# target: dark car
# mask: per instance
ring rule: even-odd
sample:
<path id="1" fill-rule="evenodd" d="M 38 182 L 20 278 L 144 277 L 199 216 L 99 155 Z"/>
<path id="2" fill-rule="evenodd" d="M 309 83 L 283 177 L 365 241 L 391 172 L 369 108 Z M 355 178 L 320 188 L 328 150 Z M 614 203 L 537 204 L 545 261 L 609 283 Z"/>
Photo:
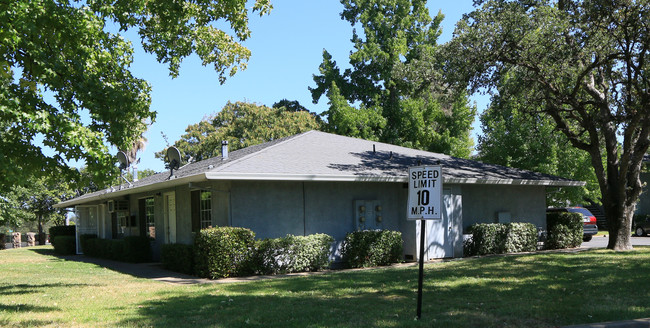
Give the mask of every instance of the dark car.
<path id="1" fill-rule="evenodd" d="M 580 213 L 583 218 L 583 241 L 590 241 L 594 235 L 598 234 L 597 220 L 595 216 L 587 209 L 582 207 L 566 207 L 562 208 L 551 208 L 547 209 L 547 213 L 554 212 L 565 212 Z"/>
<path id="2" fill-rule="evenodd" d="M 642 217 L 636 220 L 635 220 L 634 224 L 635 228 L 635 235 L 638 236 L 646 236 L 650 230 L 650 216 L 642 216 Z"/>

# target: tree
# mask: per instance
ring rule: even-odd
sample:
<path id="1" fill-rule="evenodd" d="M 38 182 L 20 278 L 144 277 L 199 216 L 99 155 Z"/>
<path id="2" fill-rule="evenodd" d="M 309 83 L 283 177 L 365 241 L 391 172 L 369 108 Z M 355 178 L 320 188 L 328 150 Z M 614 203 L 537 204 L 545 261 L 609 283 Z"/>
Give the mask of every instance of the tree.
<path id="1" fill-rule="evenodd" d="M 265 106 L 242 102 L 232 103 L 228 102 L 220 112 L 212 115 L 195 124 L 188 126 L 184 135 L 173 144 L 183 153 L 183 161 L 188 162 L 191 158 L 195 161 L 199 161 L 220 155 L 222 141 L 228 141 L 231 151 L 315 129 L 319 129 L 319 124 L 313 116 L 307 111 L 289 111 L 282 108 L 270 108 Z M 164 149 L 155 155 L 159 158 L 164 158 L 165 154 Z"/>
<path id="2" fill-rule="evenodd" d="M 272 107 L 278 109 L 282 108 L 287 111 L 294 112 L 307 112 L 311 114 L 319 124 L 322 124 L 323 122 L 320 116 L 315 112 L 310 112 L 307 108 L 303 106 L 296 100 L 290 101 L 285 98 L 273 104 Z"/>
<path id="3" fill-rule="evenodd" d="M 97 0 L 80 1 L 54 0 L 13 0 L 0 2 L 0 160 L 3 164 L 0 170 L 0 191 L 8 191 L 12 185 L 24 183 L 30 175 L 42 176 L 56 170 L 73 178 L 77 171 L 67 166 L 69 160 L 83 160 L 97 182 L 103 179 L 115 160 L 108 152 L 107 143 L 124 150 L 136 140 L 157 115 L 150 108 L 150 85 L 145 81 L 133 76 L 129 70 L 133 51 L 131 44 L 120 35 L 107 31 L 106 24 L 113 22 L 123 31 L 134 29 L 138 31 L 145 51 L 156 55 L 159 62 L 167 64 L 172 77 L 177 77 L 182 60 L 194 52 L 202 59 L 204 65 L 213 64 L 221 82 L 244 67 L 251 52 L 239 43 L 249 38 L 247 1 L 195 1 L 185 0 L 119 1 Z M 269 0 L 255 0 L 253 10 L 265 15 L 271 8 Z M 227 23 L 233 35 L 214 27 L 216 23 Z"/>
<path id="4" fill-rule="evenodd" d="M 650 6 L 647 1 L 622 1 L 600 2 L 576 1 L 515 1 L 494 0 L 477 2 L 483 6 L 466 16 L 458 23 L 454 40 L 449 45 L 449 67 L 456 69 L 473 90 L 483 87 L 496 87 L 504 75 L 509 74 L 519 82 L 499 90 L 500 94 L 513 98 L 529 113 L 540 112 L 552 119 L 557 129 L 564 134 L 573 147 L 588 152 L 599 185 L 610 234 L 608 248 L 618 250 L 631 249 L 630 236 L 633 212 L 643 185 L 640 179 L 643 158 L 650 145 L 650 101 L 648 52 L 650 48 Z"/>
<path id="5" fill-rule="evenodd" d="M 507 98 L 497 94 L 493 96 L 490 106 L 482 113 L 480 118 L 482 125 L 483 135 L 478 136 L 478 159 L 484 162 L 540 172 L 587 182 L 586 186 L 578 187 L 560 188 L 557 192 L 547 193 L 547 205 L 564 206 L 571 204 L 580 204 L 588 200 L 599 202 L 601 198 L 597 180 L 591 165 L 591 159 L 587 153 L 571 146 L 564 135 L 555 129 L 555 125 L 550 118 L 539 112 L 529 113 L 519 105 L 517 98 Z M 510 81 L 511 84 L 519 81 Z"/>
<path id="6" fill-rule="evenodd" d="M 315 104 L 323 95 L 327 95 L 331 108 L 323 114 L 327 117 L 329 130 L 338 133 L 360 130 L 351 126 L 356 125 L 363 126 L 364 133 L 372 135 L 385 142 L 416 148 L 449 153 L 453 155 L 465 157 L 469 156 L 471 148 L 469 133 L 475 112 L 464 96 L 464 102 L 445 102 L 437 95 L 417 92 L 401 72 L 404 66 L 416 62 L 425 56 L 435 56 L 443 15 L 439 14 L 432 19 L 426 6 L 426 0 L 340 0 L 344 7 L 341 17 L 353 26 L 352 42 L 355 48 L 349 57 L 351 68 L 341 72 L 330 54 L 325 49 L 319 71 L 320 75 L 314 75 L 315 87 L 309 87 Z M 451 121 L 457 123 L 451 128 L 441 122 L 452 116 L 461 119 Z M 373 118 L 377 112 L 384 118 L 382 124 Z M 365 120 L 357 123 L 351 122 L 354 117 Z M 364 33 L 357 33 L 356 27 L 362 28 Z M 361 104 L 358 109 L 348 104 Z M 370 126 L 366 120 L 374 121 Z M 454 127 L 462 125 L 459 129 Z"/>
<path id="7" fill-rule="evenodd" d="M 15 186 L 3 197 L 7 206 L 3 206 L 0 211 L 0 224 L 8 226 L 20 226 L 36 222 L 38 230 L 41 244 L 44 244 L 43 233 L 43 225 L 50 221 L 56 221 L 57 224 L 64 220 L 64 213 L 54 207 L 54 205 L 64 200 L 76 196 L 76 192 L 68 182 L 55 175 L 51 177 L 44 177 L 36 179 L 32 179 L 24 185 L 19 185 Z"/>

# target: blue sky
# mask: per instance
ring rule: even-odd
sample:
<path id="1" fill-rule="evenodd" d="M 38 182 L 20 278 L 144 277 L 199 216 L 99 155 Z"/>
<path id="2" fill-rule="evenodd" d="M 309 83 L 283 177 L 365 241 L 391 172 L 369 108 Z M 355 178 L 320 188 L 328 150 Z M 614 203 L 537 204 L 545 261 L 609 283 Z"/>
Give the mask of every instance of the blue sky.
<path id="1" fill-rule="evenodd" d="M 253 35 L 244 43 L 252 52 L 246 71 L 240 71 L 223 85 L 219 85 L 217 73 L 209 66 L 203 67 L 197 57 L 193 56 L 185 60 L 181 67 L 180 76 L 174 79 L 170 77 L 166 65 L 156 62 L 155 57 L 144 52 L 135 33 L 128 33 L 124 36 L 132 41 L 135 48 L 134 61 L 131 68 L 135 76 L 149 81 L 152 86 L 152 110 L 157 111 L 157 119 L 146 134 L 148 141 L 145 151 L 139 154 L 141 161 L 138 166 L 139 170 L 147 168 L 159 171 L 164 170 L 164 163 L 159 159 L 154 158 L 154 153 L 168 147 L 160 132 L 166 135 L 170 144 L 179 139 L 186 127 L 221 109 L 229 101 L 246 101 L 269 106 L 282 99 L 297 100 L 311 111 L 319 113 L 327 109 L 327 101 L 324 97 L 317 105 L 313 104 L 308 87 L 314 85 L 312 76 L 317 73 L 324 49 L 330 52 L 341 68 L 347 67 L 348 57 L 352 47 L 350 40 L 352 33 L 350 24 L 340 19 L 342 5 L 337 0 L 310 0 L 306 1 L 272 0 L 274 8 L 270 15 L 262 17 L 251 15 L 249 25 Z M 441 10 L 445 17 L 443 24 L 443 35 L 438 42 L 443 43 L 451 38 L 455 24 L 463 14 L 472 10 L 472 0 L 429 1 L 428 7 L 432 16 Z M 487 96 L 472 96 L 480 111 L 487 105 Z M 475 121 L 473 135 L 481 131 Z"/>

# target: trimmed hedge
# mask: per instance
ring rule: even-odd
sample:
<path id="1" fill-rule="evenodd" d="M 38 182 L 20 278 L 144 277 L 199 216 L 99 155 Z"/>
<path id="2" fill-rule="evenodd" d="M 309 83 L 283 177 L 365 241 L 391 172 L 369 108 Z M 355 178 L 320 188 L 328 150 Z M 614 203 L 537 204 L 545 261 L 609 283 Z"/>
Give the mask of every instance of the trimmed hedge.
<path id="1" fill-rule="evenodd" d="M 202 230 L 196 234 L 195 241 L 195 271 L 197 275 L 212 279 L 234 276 L 238 276 L 251 273 L 251 261 L 255 244 L 255 234 L 251 230 L 237 227 L 217 227 Z"/>
<path id="2" fill-rule="evenodd" d="M 534 224 L 515 222 L 516 223 L 499 224 L 501 223 L 477 224 L 473 225 L 468 229 L 472 234 L 472 238 L 465 242 L 464 247 L 464 255 L 467 256 L 524 252 L 537 251 L 537 230 Z"/>
<path id="3" fill-rule="evenodd" d="M 545 244 L 545 249 L 556 249 L 573 248 L 578 247 L 582 244 L 584 231 L 583 230 L 583 221 L 581 213 L 559 212 L 552 212 L 547 214 L 547 238 Z"/>
<path id="4" fill-rule="evenodd" d="M 76 240 L 75 236 L 63 235 L 59 235 L 54 238 L 52 243 L 54 246 L 54 250 L 56 254 L 63 255 L 72 255 L 76 254 Z"/>
<path id="5" fill-rule="evenodd" d="M 50 240 L 51 243 L 54 247 L 56 242 L 55 240 L 57 236 L 75 236 L 76 234 L 76 227 L 73 225 L 69 226 L 54 226 L 49 228 Z"/>
<path id="6" fill-rule="evenodd" d="M 136 263 L 149 262 L 151 259 L 151 244 L 148 237 L 133 236 L 125 237 L 122 239 L 104 239 L 96 238 L 96 235 L 81 235 L 80 240 L 84 255 L 88 256 L 108 259 L 118 261 Z"/>
<path id="7" fill-rule="evenodd" d="M 258 274 L 275 274 L 299 272 L 312 271 L 317 271 L 329 267 L 330 261 L 331 248 L 334 238 L 326 234 L 315 234 L 307 236 L 297 236 L 289 235 L 283 238 L 269 239 L 262 240 L 257 243 L 255 253 L 252 260 L 252 271 Z"/>
<path id="8" fill-rule="evenodd" d="M 388 230 L 365 230 L 351 232 L 347 234 L 342 244 L 341 251 L 344 264 L 349 267 L 353 268 L 388 265 L 392 263 L 400 262 L 403 250 L 403 244 L 401 232 Z"/>
<path id="9" fill-rule="evenodd" d="M 190 274 L 194 274 L 194 248 L 192 245 L 178 244 L 163 244 L 161 251 L 161 261 L 164 268 L 172 271 Z"/>

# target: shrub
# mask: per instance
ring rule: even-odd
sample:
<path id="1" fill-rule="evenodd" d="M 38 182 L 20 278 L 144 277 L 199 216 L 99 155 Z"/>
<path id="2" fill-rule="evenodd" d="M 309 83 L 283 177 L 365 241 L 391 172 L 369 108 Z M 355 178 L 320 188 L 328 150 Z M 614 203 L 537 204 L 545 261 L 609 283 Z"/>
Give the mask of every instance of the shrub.
<path id="1" fill-rule="evenodd" d="M 79 236 L 79 240 L 81 248 L 81 250 L 85 255 L 89 255 L 87 249 L 92 246 L 88 246 L 88 241 L 92 239 L 96 239 L 98 235 L 94 234 L 83 234 Z"/>
<path id="2" fill-rule="evenodd" d="M 315 234 L 307 236 L 297 236 L 289 235 L 285 237 L 273 239 L 267 239 L 257 242 L 255 254 L 251 262 L 252 264 L 250 271 L 260 274 L 274 274 L 313 271 L 317 271 L 329 266 L 330 260 L 331 248 L 334 238 L 325 234 Z"/>
<path id="3" fill-rule="evenodd" d="M 149 238 L 145 236 L 131 236 L 123 238 L 124 245 L 123 254 L 123 261 L 135 263 L 147 262 L 151 261 L 151 242 Z"/>
<path id="4" fill-rule="evenodd" d="M 2 233 L 0 233 L 0 250 L 1 250 L 5 249 L 6 237 L 6 235 Z"/>
<path id="5" fill-rule="evenodd" d="M 537 250 L 537 230 L 534 224 L 530 223 L 518 223 L 496 224 L 492 223 L 488 224 L 476 224 L 470 227 L 469 231 L 472 233 L 472 237 L 464 243 L 464 255 L 467 256 L 493 254 L 511 253 L 533 251 Z"/>
<path id="6" fill-rule="evenodd" d="M 192 245 L 178 244 L 163 244 L 161 251 L 161 260 L 163 267 L 169 270 L 189 274 L 195 274 L 194 269 L 194 249 Z"/>
<path id="7" fill-rule="evenodd" d="M 547 227 L 548 235 L 545 244 L 545 249 L 553 249 L 574 248 L 581 245 L 584 232 L 583 231 L 583 221 L 581 213 L 559 212 L 547 213 Z"/>
<path id="8" fill-rule="evenodd" d="M 200 276 L 212 279 L 234 276 L 239 276 L 250 272 L 252 255 L 255 244 L 254 233 L 249 229 L 234 227 L 217 227 L 202 230 L 195 236 L 195 272 Z"/>
<path id="9" fill-rule="evenodd" d="M 81 235 L 80 241 L 84 255 L 92 257 L 104 258 L 119 261 L 136 263 L 143 262 L 147 262 L 151 260 L 151 247 L 149 239 L 146 237 L 132 236 L 114 240 L 110 239 L 100 239 L 93 235 Z"/>
<path id="10" fill-rule="evenodd" d="M 56 240 L 55 242 L 56 236 L 75 236 L 76 234 L 76 228 L 73 224 L 72 226 L 56 226 L 50 227 L 49 231 L 51 244 L 55 247 Z"/>
<path id="11" fill-rule="evenodd" d="M 399 262 L 401 258 L 403 249 L 403 242 L 401 236 L 401 232 L 386 230 L 365 230 L 363 231 L 355 231 L 347 234 L 342 244 L 341 252 L 344 263 L 349 267 L 363 267 L 389 265 L 389 264 Z"/>
<path id="12" fill-rule="evenodd" d="M 61 255 L 72 255 L 76 254 L 76 240 L 75 236 L 63 235 L 59 235 L 54 238 L 53 242 L 54 248 L 55 253 Z"/>

